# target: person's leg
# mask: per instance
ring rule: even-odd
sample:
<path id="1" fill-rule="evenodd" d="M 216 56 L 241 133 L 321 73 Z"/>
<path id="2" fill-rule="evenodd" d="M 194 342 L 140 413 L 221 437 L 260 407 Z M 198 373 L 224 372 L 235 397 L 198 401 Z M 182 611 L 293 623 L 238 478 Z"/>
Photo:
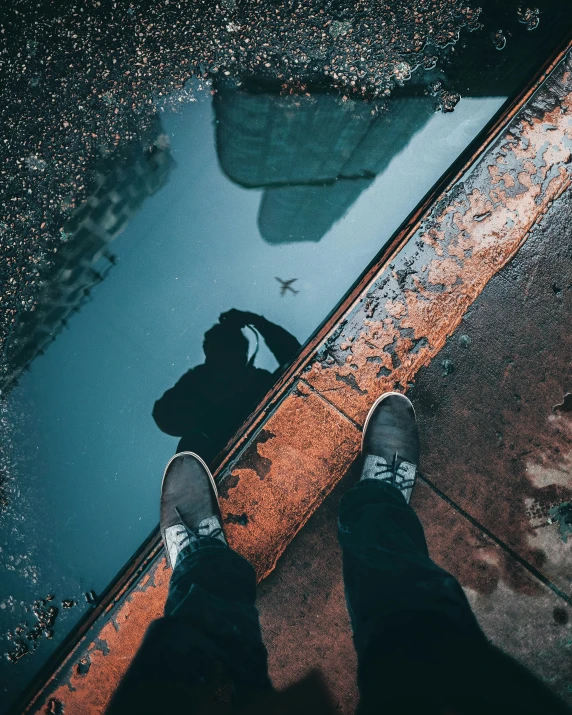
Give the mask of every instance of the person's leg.
<path id="1" fill-rule="evenodd" d="M 409 503 L 419 461 L 419 445 L 416 421 L 412 405 L 405 397 L 392 394 L 375 403 L 364 429 L 362 479 L 340 500 L 339 537 L 342 548 L 346 596 L 358 659 L 358 680 L 361 695 L 360 712 L 414 713 L 516 713 L 569 712 L 562 704 L 524 668 L 489 644 L 478 624 L 462 589 L 454 578 L 430 559 L 422 526 Z"/>
<path id="2" fill-rule="evenodd" d="M 262 641 L 258 615 L 255 605 L 256 583 L 254 571 L 248 562 L 227 546 L 222 529 L 214 483 L 206 465 L 194 454 L 175 455 L 167 467 L 163 483 L 161 510 L 161 529 L 167 552 L 168 563 L 175 565 L 163 618 L 152 623 L 137 654 L 119 686 L 107 710 L 107 715 L 131 713 L 185 712 L 194 715 L 212 712 L 228 703 L 243 704 L 272 691 L 267 669 L 267 653 Z"/>
<path id="3" fill-rule="evenodd" d="M 385 624 L 393 626 L 410 622 L 411 618 L 422 612 L 443 614 L 472 636 L 482 637 L 482 633 L 471 611 L 463 590 L 452 576 L 434 564 L 429 556 L 422 527 L 414 511 L 407 503 L 398 489 L 381 481 L 367 479 L 360 482 L 344 495 L 340 503 L 339 538 L 342 546 L 345 589 L 356 649 L 361 661 L 379 631 Z"/>

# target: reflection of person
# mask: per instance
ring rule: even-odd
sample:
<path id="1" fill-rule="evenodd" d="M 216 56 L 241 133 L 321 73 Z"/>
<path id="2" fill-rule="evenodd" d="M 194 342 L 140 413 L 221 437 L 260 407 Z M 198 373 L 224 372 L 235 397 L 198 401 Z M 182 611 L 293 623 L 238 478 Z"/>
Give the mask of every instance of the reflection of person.
<path id="1" fill-rule="evenodd" d="M 254 313 L 232 309 L 220 316 L 219 322 L 205 333 L 203 344 L 206 362 L 191 369 L 154 404 L 153 416 L 160 429 L 170 435 L 181 437 L 177 451 L 191 450 L 199 453 L 208 462 L 220 451 L 272 386 L 278 373 L 292 360 L 301 346 L 296 338 L 283 328 Z M 254 366 L 253 359 L 248 360 L 248 341 L 241 329 L 248 325 L 258 330 L 280 365 L 275 374 Z"/>
<path id="2" fill-rule="evenodd" d="M 409 400 L 401 394 L 387 393 L 375 402 L 365 423 L 362 445 L 361 479 L 341 499 L 338 526 L 342 551 L 345 591 L 358 659 L 358 682 L 361 696 L 360 715 L 541 715 L 570 715 L 570 710 L 525 668 L 493 646 L 482 633 L 459 582 L 431 560 L 420 521 L 409 503 L 419 465 L 419 439 L 415 413 Z M 151 625 L 140 649 L 113 698 L 107 715 L 171 713 L 198 715 L 235 712 L 239 703 L 241 713 L 334 713 L 321 680 L 315 678 L 280 694 L 273 691 L 268 675 L 266 650 L 263 644 L 255 601 L 255 572 L 247 561 L 228 546 L 223 530 L 215 484 L 209 469 L 196 453 L 175 454 L 165 469 L 161 499 L 161 530 L 169 562 L 174 569 L 164 616 Z"/>

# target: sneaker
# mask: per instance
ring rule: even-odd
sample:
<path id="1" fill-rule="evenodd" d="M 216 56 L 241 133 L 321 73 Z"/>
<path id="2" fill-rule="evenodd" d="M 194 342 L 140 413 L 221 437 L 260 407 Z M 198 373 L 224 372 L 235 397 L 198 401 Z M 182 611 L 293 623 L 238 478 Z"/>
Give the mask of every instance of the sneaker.
<path id="1" fill-rule="evenodd" d="M 414 486 L 419 462 L 419 436 L 415 412 L 412 403 L 404 394 L 389 391 L 376 400 L 369 412 L 364 425 L 362 443 L 363 465 L 361 479 L 379 479 L 399 489 L 408 503 Z"/>
<path id="2" fill-rule="evenodd" d="M 178 556 L 183 549 L 202 538 L 207 537 L 216 538 L 226 544 L 218 501 L 218 494 L 213 477 L 206 463 L 194 452 L 182 452 L 173 456 L 166 467 L 162 483 L 160 513 L 160 527 L 169 566 L 175 567 Z"/>

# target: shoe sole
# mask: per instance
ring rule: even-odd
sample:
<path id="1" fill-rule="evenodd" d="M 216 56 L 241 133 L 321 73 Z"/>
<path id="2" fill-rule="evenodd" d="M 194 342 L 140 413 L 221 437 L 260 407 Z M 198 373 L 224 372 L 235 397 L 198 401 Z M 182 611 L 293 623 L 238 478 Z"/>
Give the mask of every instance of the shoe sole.
<path id="1" fill-rule="evenodd" d="M 382 394 L 375 402 L 374 402 L 368 413 L 364 424 L 362 433 L 361 450 L 361 454 L 363 454 L 364 446 L 364 442 L 366 433 L 370 420 L 378 406 L 388 397 L 397 395 L 407 400 L 412 409 L 414 414 L 415 420 L 417 420 L 416 415 L 415 409 L 412 403 L 407 396 L 402 393 L 393 391 Z"/>
<path id="2" fill-rule="evenodd" d="M 197 459 L 205 469 L 207 473 L 218 504 L 219 498 L 217 487 L 213 476 L 208 466 L 198 454 L 190 451 L 184 451 L 174 454 L 168 462 L 165 468 L 161 484 L 161 493 L 162 495 L 163 485 L 169 468 L 175 459 L 181 456 L 191 456 Z M 170 561 L 169 555 L 166 548 L 165 549 L 167 563 L 172 570 L 174 568 Z M 164 545 L 165 543 L 164 529 L 161 529 L 161 534 Z"/>

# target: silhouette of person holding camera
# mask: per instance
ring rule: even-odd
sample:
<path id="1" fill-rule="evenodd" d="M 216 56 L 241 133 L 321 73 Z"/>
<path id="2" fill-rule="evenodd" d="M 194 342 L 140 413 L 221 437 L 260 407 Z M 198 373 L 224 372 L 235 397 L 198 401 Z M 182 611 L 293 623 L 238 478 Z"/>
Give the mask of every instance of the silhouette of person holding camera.
<path id="1" fill-rule="evenodd" d="M 298 340 L 283 328 L 254 313 L 232 309 L 220 315 L 219 322 L 205 333 L 203 343 L 205 362 L 189 370 L 154 405 L 153 418 L 160 429 L 167 434 L 180 437 L 177 452 L 190 451 L 200 454 L 208 463 L 217 455 L 273 385 L 277 376 L 294 357 L 301 346 Z M 249 341 L 241 330 L 247 326 L 259 333 L 280 365 L 274 373 L 254 366 L 255 353 L 248 359 Z"/>

